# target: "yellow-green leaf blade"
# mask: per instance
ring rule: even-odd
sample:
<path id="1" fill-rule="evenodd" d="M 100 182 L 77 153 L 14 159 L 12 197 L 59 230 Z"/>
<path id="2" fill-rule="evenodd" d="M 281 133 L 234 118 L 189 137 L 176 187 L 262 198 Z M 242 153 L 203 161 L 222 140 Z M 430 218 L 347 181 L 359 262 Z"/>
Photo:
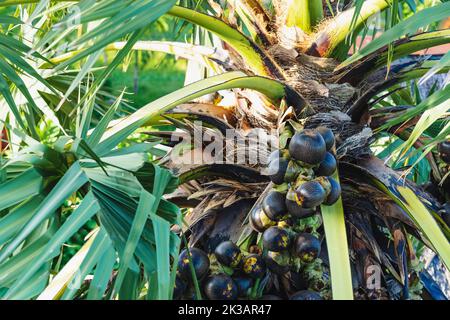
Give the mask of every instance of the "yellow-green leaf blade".
<path id="1" fill-rule="evenodd" d="M 351 273 L 347 238 L 342 198 L 338 198 L 340 199 L 334 204 L 330 206 L 322 205 L 321 210 L 327 245 L 331 275 L 332 295 L 334 300 L 353 300 L 353 290 Z M 338 179 L 337 175 L 333 178 Z"/>
<path id="2" fill-rule="evenodd" d="M 397 201 L 403 207 L 404 207 L 429 240 L 440 257 L 448 268 L 450 268 L 450 245 L 438 225 L 422 202 L 418 198 L 410 188 L 402 186 L 397 186 L 397 190 L 403 199 L 397 197 Z"/>

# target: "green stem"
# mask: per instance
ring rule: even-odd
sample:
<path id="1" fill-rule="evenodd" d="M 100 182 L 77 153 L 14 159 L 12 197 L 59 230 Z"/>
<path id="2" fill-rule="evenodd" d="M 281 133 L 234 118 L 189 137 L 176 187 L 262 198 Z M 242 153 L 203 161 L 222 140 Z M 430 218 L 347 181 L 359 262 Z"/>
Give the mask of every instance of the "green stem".
<path id="1" fill-rule="evenodd" d="M 321 210 L 328 252 L 331 277 L 332 295 L 334 300 L 353 300 L 353 290 L 348 245 L 342 198 L 340 198 L 337 202 L 331 206 L 322 205 Z M 333 178 L 339 182 L 338 173 L 336 172 Z"/>
<path id="2" fill-rule="evenodd" d="M 286 25 L 289 27 L 296 26 L 303 30 L 304 32 L 309 33 L 313 31 L 315 26 L 323 19 L 323 6 L 321 0 L 293 0 L 288 8 L 288 13 L 286 21 Z"/>
<path id="3" fill-rule="evenodd" d="M 189 261 L 189 265 L 193 282 L 196 293 L 196 299 L 198 300 L 202 300 L 201 292 L 200 289 L 198 281 L 192 261 L 192 257 L 190 252 L 187 240 L 184 234 L 185 233 L 182 233 L 182 237 L 187 253 Z"/>
<path id="4" fill-rule="evenodd" d="M 254 286 L 252 288 L 250 295 L 250 299 L 253 299 L 251 300 L 258 298 L 258 291 L 260 283 L 261 280 L 259 279 L 258 278 L 255 282 Z"/>
<path id="5" fill-rule="evenodd" d="M 283 72 L 276 62 L 259 47 L 240 32 L 218 18 L 186 8 L 178 6 L 174 6 L 169 10 L 168 14 L 182 19 L 202 27 L 213 33 L 233 48 L 243 59 L 246 65 L 256 74 L 262 76 L 269 76 L 281 79 L 285 78 Z"/>

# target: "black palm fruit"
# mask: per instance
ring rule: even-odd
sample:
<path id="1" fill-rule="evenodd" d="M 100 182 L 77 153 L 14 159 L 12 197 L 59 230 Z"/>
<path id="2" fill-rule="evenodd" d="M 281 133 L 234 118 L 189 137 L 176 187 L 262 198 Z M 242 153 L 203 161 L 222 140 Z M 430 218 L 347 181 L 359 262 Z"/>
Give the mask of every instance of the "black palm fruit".
<path id="1" fill-rule="evenodd" d="M 210 264 L 209 258 L 205 252 L 197 248 L 190 248 L 190 252 L 193 266 L 196 274 L 197 280 L 201 279 L 208 273 Z M 192 275 L 188 253 L 187 249 L 184 249 L 181 253 L 179 257 L 178 268 L 179 273 L 182 278 L 188 281 L 192 281 Z"/>
<path id="2" fill-rule="evenodd" d="M 177 300 L 181 298 L 185 292 L 187 288 L 187 284 L 181 277 L 177 275 L 175 279 L 173 295 L 173 299 Z"/>
<path id="3" fill-rule="evenodd" d="M 234 268 L 238 267 L 242 260 L 242 254 L 240 248 L 235 244 L 231 241 L 224 241 L 217 246 L 214 253 L 219 263 L 230 268 Z"/>
<path id="4" fill-rule="evenodd" d="M 308 263 L 313 261 L 319 256 L 321 248 L 321 244 L 319 239 L 311 234 L 307 233 L 301 233 L 296 236 L 294 247 L 295 254 L 304 262 Z"/>
<path id="5" fill-rule="evenodd" d="M 277 252 L 269 251 L 265 254 L 264 259 L 265 263 L 268 269 L 274 273 L 279 275 L 283 275 L 289 271 L 290 257 L 289 253 L 285 251 L 286 252 Z"/>
<path id="6" fill-rule="evenodd" d="M 276 225 L 276 222 L 272 220 L 268 217 L 267 216 L 262 209 L 258 210 L 252 210 L 251 214 L 250 215 L 250 224 L 252 228 L 256 231 L 260 233 L 264 232 L 266 229 L 272 226 Z"/>
<path id="7" fill-rule="evenodd" d="M 278 252 L 283 251 L 289 249 L 290 243 L 290 237 L 288 231 L 279 227 L 275 226 L 267 229 L 263 234 L 263 244 L 264 248 L 270 251 Z"/>
<path id="8" fill-rule="evenodd" d="M 438 145 L 438 150 L 441 158 L 445 163 L 450 164 L 450 139 L 449 141 L 445 141 L 439 144 Z"/>
<path id="9" fill-rule="evenodd" d="M 238 277 L 233 277 L 233 281 L 236 283 L 238 290 L 238 296 L 240 297 L 244 297 L 248 296 L 252 286 L 253 286 L 254 281 L 252 278 L 248 277 L 236 276 Z"/>
<path id="10" fill-rule="evenodd" d="M 289 161 L 287 158 L 282 156 L 281 152 L 277 151 L 276 151 L 269 156 L 269 162 L 266 171 L 269 178 L 274 184 L 279 184 L 277 185 L 284 183 L 285 175 L 288 167 Z"/>
<path id="11" fill-rule="evenodd" d="M 270 162 L 268 168 L 267 167 L 269 179 L 275 184 L 279 185 L 284 183 L 285 175 L 288 167 L 289 161 L 290 160 L 283 158 L 281 158 L 278 160 Z"/>
<path id="12" fill-rule="evenodd" d="M 284 219 L 287 215 L 287 210 L 285 202 L 285 194 L 275 191 L 270 191 L 264 199 L 262 204 L 262 208 L 267 217 L 273 221 L 279 221 Z"/>
<path id="13" fill-rule="evenodd" d="M 243 273 L 255 279 L 257 279 L 263 277 L 266 271 L 266 266 L 261 256 L 256 254 L 251 254 L 244 258 L 242 267 Z"/>
<path id="14" fill-rule="evenodd" d="M 222 274 L 213 275 L 208 278 L 205 285 L 205 293 L 209 300 L 233 300 L 237 298 L 238 294 L 238 288 L 234 281 L 228 275 Z"/>
<path id="15" fill-rule="evenodd" d="M 295 293 L 290 297 L 290 300 L 323 300 L 319 293 L 313 291 L 307 290 L 303 290 Z"/>
<path id="16" fill-rule="evenodd" d="M 297 218 L 305 218 L 313 216 L 316 212 L 316 208 L 303 208 L 299 206 L 296 202 L 292 200 L 286 199 L 286 204 L 290 215 Z"/>
<path id="17" fill-rule="evenodd" d="M 319 167 L 315 170 L 316 175 L 319 176 L 330 176 L 335 172 L 337 167 L 337 163 L 335 158 L 334 155 L 329 152 L 327 152 L 324 160 L 320 163 Z"/>
<path id="18" fill-rule="evenodd" d="M 321 135 L 325 142 L 326 146 L 326 150 L 329 151 L 332 149 L 335 143 L 335 138 L 334 134 L 332 130 L 326 127 L 322 126 L 316 128 L 316 131 Z"/>
<path id="19" fill-rule="evenodd" d="M 326 153 L 326 145 L 324 140 L 320 134 L 312 130 L 305 130 L 295 134 L 292 138 L 289 144 L 289 153 L 291 157 L 304 163 L 312 165 L 316 165 L 323 161 L 325 157 Z"/>
<path id="20" fill-rule="evenodd" d="M 341 194 L 341 188 L 339 183 L 334 179 L 330 177 L 327 177 L 328 181 L 330 182 L 331 188 L 330 192 L 324 201 L 323 204 L 327 205 L 331 205 L 335 203 L 339 198 Z"/>
<path id="21" fill-rule="evenodd" d="M 317 181 L 307 181 L 302 184 L 295 190 L 297 203 L 298 203 L 304 208 L 313 208 L 321 205 L 324 200 L 326 196 L 326 192 L 322 185 Z"/>
<path id="22" fill-rule="evenodd" d="M 287 194 L 285 203 L 289 214 L 294 218 L 298 218 L 300 219 L 309 217 L 313 216 L 316 212 L 316 208 L 302 208 L 295 200 L 295 191 L 291 190 L 289 190 Z"/>

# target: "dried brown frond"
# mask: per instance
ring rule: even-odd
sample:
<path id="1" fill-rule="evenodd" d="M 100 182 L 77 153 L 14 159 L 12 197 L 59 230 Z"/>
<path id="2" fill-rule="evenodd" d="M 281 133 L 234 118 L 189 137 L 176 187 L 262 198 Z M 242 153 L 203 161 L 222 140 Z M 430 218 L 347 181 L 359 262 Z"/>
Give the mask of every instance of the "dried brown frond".
<path id="1" fill-rule="evenodd" d="M 278 111 L 274 110 L 262 96 L 254 92 L 245 90 L 241 92 L 242 98 L 238 99 L 238 103 L 236 107 L 236 116 L 239 120 L 243 120 L 252 128 L 262 128 L 266 130 L 274 129 L 278 118 Z"/>
<path id="2" fill-rule="evenodd" d="M 234 107 L 229 107 L 221 106 L 213 104 L 191 103 L 188 103 L 177 106 L 168 113 L 180 113 L 187 112 L 191 113 L 202 114 L 221 119 L 234 126 L 236 123 L 236 119 L 234 113 Z"/>
<path id="3" fill-rule="evenodd" d="M 183 197 L 187 200 L 197 200 L 198 203 L 195 208 L 188 213 L 185 218 L 189 226 L 196 223 L 212 212 L 208 211 L 226 208 L 243 199 L 253 199 L 258 197 L 266 187 L 266 183 L 243 183 L 229 179 L 209 177 L 207 176 L 195 181 L 190 181 L 182 185 L 173 193 L 169 195 L 168 199 L 175 197 L 179 198 Z"/>

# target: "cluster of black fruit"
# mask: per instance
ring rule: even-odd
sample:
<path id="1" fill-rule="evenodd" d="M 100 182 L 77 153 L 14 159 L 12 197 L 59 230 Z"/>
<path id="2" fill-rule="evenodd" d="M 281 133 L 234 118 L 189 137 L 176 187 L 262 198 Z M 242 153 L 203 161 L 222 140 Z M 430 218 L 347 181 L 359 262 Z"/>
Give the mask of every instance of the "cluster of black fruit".
<path id="1" fill-rule="evenodd" d="M 244 254 L 236 244 L 231 241 L 225 241 L 218 245 L 214 251 L 214 255 L 217 261 L 223 268 L 212 273 L 210 269 L 210 260 L 207 254 L 199 248 L 184 249 L 179 256 L 178 269 L 175 283 L 174 298 L 177 299 L 183 296 L 189 298 L 186 294 L 190 286 L 192 291 L 193 281 L 193 270 L 198 284 L 201 284 L 201 289 L 206 297 L 211 300 L 231 300 L 248 297 L 255 280 L 260 279 L 266 274 L 266 267 L 261 255 L 257 254 Z"/>
<path id="2" fill-rule="evenodd" d="M 194 274 L 200 290 L 203 297 L 211 300 L 227 300 L 244 299 L 249 298 L 257 280 L 261 280 L 267 273 L 267 268 L 272 269 L 271 265 L 265 257 L 260 253 L 244 253 L 236 244 L 231 241 L 224 241 L 215 248 L 214 255 L 221 267 L 212 272 L 211 261 L 208 256 L 203 250 L 196 248 L 185 249 L 180 253 L 176 278 L 173 296 L 174 300 L 179 298 L 191 299 L 195 298 L 194 285 L 195 280 L 193 278 Z M 320 300 L 321 296 L 315 292 L 307 290 L 302 290 L 294 294 L 289 298 L 292 300 Z M 274 295 L 265 295 L 260 299 L 269 300 L 277 300 L 282 298 Z"/>
<path id="3" fill-rule="evenodd" d="M 270 155 L 267 173 L 275 186 L 265 197 L 259 210 L 252 211 L 250 218 L 251 226 L 262 235 L 265 261 L 269 269 L 279 275 L 289 271 L 291 265 L 298 259 L 303 263 L 311 263 L 319 256 L 322 242 L 314 235 L 306 232 L 297 233 L 293 227 L 299 219 L 303 219 L 315 215 L 320 205 L 332 205 L 339 199 L 341 192 L 340 184 L 331 176 L 336 172 L 337 162 L 334 154 L 335 136 L 329 128 L 320 127 L 314 130 L 305 130 L 295 133 L 288 143 L 288 148 L 284 150 L 277 150 Z"/>
<path id="4" fill-rule="evenodd" d="M 334 153 L 335 138 L 332 131 L 324 127 L 320 127 L 314 130 L 305 130 L 296 133 L 291 137 L 286 150 L 277 150 L 269 156 L 268 176 L 276 186 L 265 196 L 259 209 L 250 211 L 250 225 L 262 235 L 262 250 L 257 253 L 244 253 L 237 245 L 230 241 L 223 242 L 216 247 L 214 255 L 218 263 L 224 268 L 211 272 L 211 262 L 207 254 L 199 248 L 184 249 L 179 256 L 177 279 L 175 283 L 174 298 L 190 298 L 189 288 L 192 288 L 194 272 L 205 296 L 209 299 L 231 300 L 248 297 L 257 279 L 262 279 L 269 271 L 279 275 L 289 272 L 292 267 L 300 263 L 308 264 L 314 261 L 320 254 L 321 242 L 315 235 L 294 228 L 297 220 L 314 216 L 319 205 L 331 205 L 339 199 L 341 192 L 339 183 L 331 177 L 336 170 L 337 165 Z M 322 298 L 318 292 L 303 290 L 289 296 L 294 300 L 317 300 Z M 265 298 L 273 299 L 273 296 Z"/>
<path id="5" fill-rule="evenodd" d="M 341 192 L 340 184 L 331 176 L 337 169 L 337 162 L 333 152 L 335 141 L 334 133 L 326 127 L 319 127 L 313 130 L 305 130 L 295 133 L 289 141 L 287 150 L 277 150 L 270 155 L 267 172 L 272 182 L 278 186 L 268 193 L 263 201 L 262 210 L 253 212 L 251 219 L 252 224 L 255 230 L 263 232 L 269 227 L 289 218 L 305 218 L 314 215 L 318 206 L 323 205 L 332 205 L 339 199 Z"/>

